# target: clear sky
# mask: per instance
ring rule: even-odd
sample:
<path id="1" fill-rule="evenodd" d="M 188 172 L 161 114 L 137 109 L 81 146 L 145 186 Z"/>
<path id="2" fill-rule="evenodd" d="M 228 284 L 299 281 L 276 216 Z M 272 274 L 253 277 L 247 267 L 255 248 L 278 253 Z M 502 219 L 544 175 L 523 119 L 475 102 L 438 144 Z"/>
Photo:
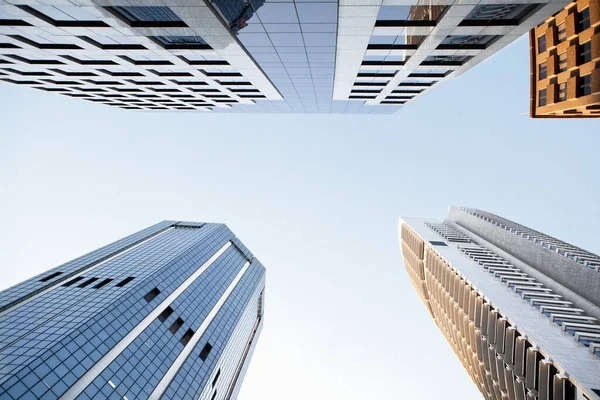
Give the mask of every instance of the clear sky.
<path id="1" fill-rule="evenodd" d="M 0 84 L 0 290 L 166 218 L 226 223 L 268 268 L 265 325 L 239 400 L 374 399 L 478 399 L 482 398 L 412 289 L 402 263 L 397 234 L 398 216 L 420 216 L 444 219 L 448 204 L 466 205 L 496 213 L 596 252 L 600 252 L 599 160 L 600 126 L 599 120 L 535 121 L 528 118 L 529 86 L 528 44 L 525 36 L 490 59 L 392 115 L 276 115 L 132 112 L 9 84 Z"/>

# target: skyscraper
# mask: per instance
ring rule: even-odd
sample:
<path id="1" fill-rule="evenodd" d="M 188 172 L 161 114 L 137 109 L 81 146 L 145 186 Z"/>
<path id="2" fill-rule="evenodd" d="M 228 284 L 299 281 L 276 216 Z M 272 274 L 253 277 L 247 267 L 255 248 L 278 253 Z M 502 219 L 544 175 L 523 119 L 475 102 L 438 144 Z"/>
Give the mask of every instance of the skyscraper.
<path id="1" fill-rule="evenodd" d="M 448 219 L 443 222 L 431 219 L 405 218 L 400 219 L 399 233 L 404 263 L 412 284 L 429 312 L 485 399 L 587 400 L 600 399 L 600 326 L 597 322 L 600 317 L 600 256 L 490 213 L 468 208 L 450 207 Z"/>
<path id="2" fill-rule="evenodd" d="M 565 7 L 569 0 L 401 0 L 197 0 L 172 0 L 165 4 L 142 0 L 80 0 L 66 3 L 53 0 L 7 2 L 0 9 L 0 81 L 21 85 L 115 107 L 136 110 L 194 110 L 228 112 L 393 113 L 407 103 L 476 65 Z"/>
<path id="3" fill-rule="evenodd" d="M 530 114 L 532 118 L 600 118 L 600 42 L 600 2 L 596 0 L 578 0 L 570 3 L 565 9 L 550 17 L 540 25 L 530 31 L 530 75 L 531 85 Z"/>
<path id="4" fill-rule="evenodd" d="M 265 268 L 224 224 L 164 221 L 39 275 L 0 293 L 0 398 L 5 399 L 146 399 L 182 399 L 223 400 L 236 398 L 262 326 L 265 277 Z"/>

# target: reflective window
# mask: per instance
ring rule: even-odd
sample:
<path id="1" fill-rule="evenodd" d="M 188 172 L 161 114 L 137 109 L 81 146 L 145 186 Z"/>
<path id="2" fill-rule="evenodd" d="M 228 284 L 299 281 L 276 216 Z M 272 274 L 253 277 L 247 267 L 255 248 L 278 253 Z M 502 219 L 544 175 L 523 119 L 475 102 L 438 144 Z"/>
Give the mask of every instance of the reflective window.
<path id="1" fill-rule="evenodd" d="M 591 40 L 579 46 L 579 63 L 582 64 L 586 63 L 591 61 L 592 59 Z"/>
<path id="2" fill-rule="evenodd" d="M 485 48 L 499 38 L 501 36 L 493 35 L 450 35 L 445 38 L 439 46 L 438 48 L 470 48 L 468 47 L 477 48 Z"/>
<path id="3" fill-rule="evenodd" d="M 558 84 L 558 88 L 557 101 L 558 102 L 566 101 L 567 97 L 567 84 L 566 82 Z"/>
<path id="4" fill-rule="evenodd" d="M 545 79 L 547 76 L 547 62 L 545 61 L 540 64 L 539 65 L 538 78 L 541 79 Z"/>
<path id="5" fill-rule="evenodd" d="M 122 16 L 130 22 L 154 22 L 177 21 L 182 21 L 169 7 L 155 6 L 142 6 L 124 7 L 118 6 L 116 7 L 111 7 L 111 9 Z"/>
<path id="6" fill-rule="evenodd" d="M 211 48 L 202 37 L 198 36 L 155 36 L 154 39 L 161 44 L 164 48 L 169 49 L 209 49 Z"/>
<path id="7" fill-rule="evenodd" d="M 539 91 L 538 106 L 545 106 L 547 103 L 547 89 L 542 89 Z"/>
<path id="8" fill-rule="evenodd" d="M 584 96 L 589 95 L 592 93 L 591 86 L 591 74 L 589 74 L 584 76 L 580 77 L 579 86 L 579 91 L 578 95 L 580 96 Z"/>
<path id="9" fill-rule="evenodd" d="M 461 65 L 473 57 L 460 55 L 454 56 L 450 56 L 432 55 L 434 56 L 429 56 L 425 59 L 421 65 L 442 65 L 446 64 L 451 65 Z"/>
<path id="10" fill-rule="evenodd" d="M 497 21 L 512 25 L 517 24 L 524 18 L 525 18 L 538 8 L 540 4 L 500 4 L 496 5 L 478 5 L 469 13 L 465 19 L 467 21 Z"/>
<path id="11" fill-rule="evenodd" d="M 557 43 L 561 43 L 565 41 L 567 37 L 566 30 L 566 23 L 564 22 L 559 25 L 558 24 L 557 33 Z"/>
<path id="12" fill-rule="evenodd" d="M 577 14 L 578 30 L 580 32 L 590 27 L 590 16 L 589 7 L 587 7 Z"/>
<path id="13" fill-rule="evenodd" d="M 563 72 L 567 70 L 568 63 L 567 58 L 567 54 L 565 51 L 558 56 L 558 72 Z"/>
<path id="14" fill-rule="evenodd" d="M 410 6 L 382 5 L 377 18 L 377 21 L 388 21 L 393 22 L 399 26 L 434 26 L 436 21 L 437 21 L 447 7 L 439 5 L 419 6 Z"/>
<path id="15" fill-rule="evenodd" d="M 546 35 L 544 34 L 538 37 L 538 53 L 540 53 L 545 52 L 547 48 L 546 43 Z"/>

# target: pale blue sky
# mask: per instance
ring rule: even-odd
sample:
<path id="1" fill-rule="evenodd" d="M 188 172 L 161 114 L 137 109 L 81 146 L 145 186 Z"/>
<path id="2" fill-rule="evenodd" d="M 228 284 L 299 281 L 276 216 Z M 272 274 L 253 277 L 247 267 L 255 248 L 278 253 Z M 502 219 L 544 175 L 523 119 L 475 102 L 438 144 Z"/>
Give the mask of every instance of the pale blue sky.
<path id="1" fill-rule="evenodd" d="M 159 221 L 175 219 L 225 222 L 267 267 L 267 300 L 265 325 L 239 400 L 374 399 L 477 399 L 481 397 L 413 291 L 402 264 L 397 235 L 399 215 L 444 218 L 448 204 L 466 205 L 496 213 L 600 253 L 599 121 L 531 121 L 527 115 L 529 98 L 528 42 L 523 38 L 492 58 L 393 115 L 276 115 L 130 112 L 9 84 L 0 84 L 0 221 L 1 289 Z"/>

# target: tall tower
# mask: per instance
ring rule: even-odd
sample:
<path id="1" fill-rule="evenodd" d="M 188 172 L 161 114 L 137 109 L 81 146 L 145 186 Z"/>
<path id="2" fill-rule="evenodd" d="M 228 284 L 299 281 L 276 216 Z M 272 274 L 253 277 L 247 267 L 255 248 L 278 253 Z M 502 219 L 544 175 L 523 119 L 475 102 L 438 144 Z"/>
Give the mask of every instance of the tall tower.
<path id="1" fill-rule="evenodd" d="M 399 227 L 400 241 L 404 263 L 412 284 L 431 315 L 485 399 L 585 400 L 600 399 L 600 264 L 599 256 L 531 229 L 483 211 L 459 207 L 450 207 L 447 221 L 417 218 L 401 218 Z"/>
<path id="2" fill-rule="evenodd" d="M 187 399 L 218 400 L 235 399 L 262 327 L 265 278 L 265 268 L 224 224 L 164 221 L 41 274 L 0 293 L 0 399 L 143 399 Z"/>

